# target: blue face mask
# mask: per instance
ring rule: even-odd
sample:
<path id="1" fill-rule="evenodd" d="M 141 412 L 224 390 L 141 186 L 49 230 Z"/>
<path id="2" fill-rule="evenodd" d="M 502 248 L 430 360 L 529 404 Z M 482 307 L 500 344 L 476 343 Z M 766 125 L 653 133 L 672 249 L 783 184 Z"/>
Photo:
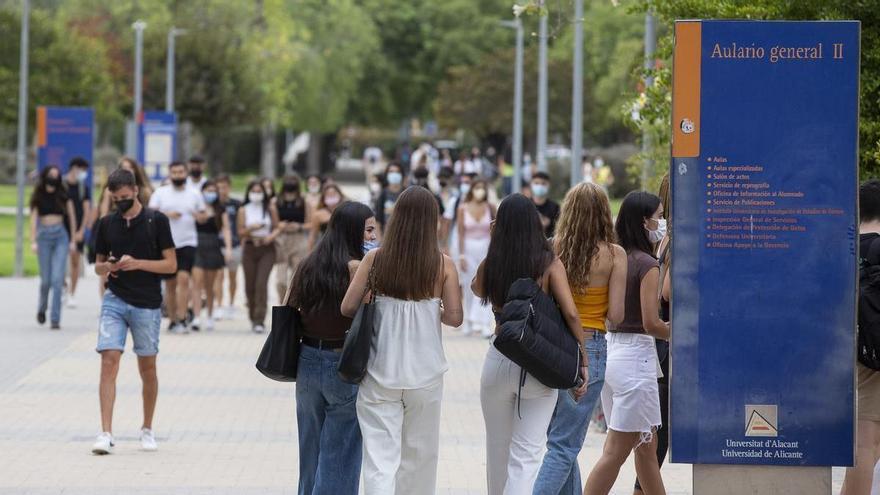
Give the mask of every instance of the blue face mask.
<path id="1" fill-rule="evenodd" d="M 208 204 L 212 204 L 216 201 L 218 197 L 218 193 L 209 191 L 210 192 L 204 192 L 203 195 L 204 199 Z"/>
<path id="2" fill-rule="evenodd" d="M 379 246 L 378 242 L 374 241 L 364 241 L 362 248 L 364 253 L 365 254 L 370 251 L 378 248 Z"/>

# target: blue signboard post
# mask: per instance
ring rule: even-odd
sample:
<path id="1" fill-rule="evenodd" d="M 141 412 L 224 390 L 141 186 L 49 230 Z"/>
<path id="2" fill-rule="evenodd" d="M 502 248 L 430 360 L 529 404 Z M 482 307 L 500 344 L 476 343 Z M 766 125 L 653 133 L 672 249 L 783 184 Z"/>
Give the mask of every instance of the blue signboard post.
<path id="1" fill-rule="evenodd" d="M 677 21 L 673 81 L 672 222 L 671 460 L 678 463 L 792 466 L 850 466 L 854 458 L 854 379 L 857 275 L 857 167 L 860 23 L 856 22 Z"/>
<path id="2" fill-rule="evenodd" d="M 92 174 L 94 139 L 94 110 L 90 108 L 39 106 L 37 110 L 37 163 L 39 171 L 49 165 L 56 165 L 65 173 L 72 158 L 81 157 L 88 161 L 90 165 L 89 176 L 87 180 L 90 185 L 92 178 Z"/>
<path id="3" fill-rule="evenodd" d="M 144 166 L 146 173 L 152 180 L 161 181 L 167 176 L 167 166 L 176 159 L 177 117 L 175 113 L 155 111 L 147 111 L 142 113 L 138 136 L 138 159 Z"/>

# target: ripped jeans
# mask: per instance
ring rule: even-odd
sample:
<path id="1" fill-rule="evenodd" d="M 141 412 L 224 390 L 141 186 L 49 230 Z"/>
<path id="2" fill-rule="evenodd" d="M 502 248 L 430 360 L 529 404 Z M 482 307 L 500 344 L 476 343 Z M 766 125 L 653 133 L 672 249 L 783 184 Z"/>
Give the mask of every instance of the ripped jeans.
<path id="1" fill-rule="evenodd" d="M 608 350 L 604 387 L 602 391 L 602 403 L 609 429 L 621 432 L 641 432 L 639 445 L 650 442 L 654 431 L 662 424 L 657 381 L 659 370 L 653 337 L 643 334 L 609 332 L 607 336 Z"/>

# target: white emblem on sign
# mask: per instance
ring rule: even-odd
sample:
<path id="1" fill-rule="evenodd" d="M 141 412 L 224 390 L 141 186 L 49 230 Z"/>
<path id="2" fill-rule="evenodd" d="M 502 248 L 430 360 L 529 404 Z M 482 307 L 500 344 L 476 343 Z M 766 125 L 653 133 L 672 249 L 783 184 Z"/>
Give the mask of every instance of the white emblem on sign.
<path id="1" fill-rule="evenodd" d="M 678 166 L 678 172 L 681 176 L 686 174 L 688 170 L 687 166 L 684 162 L 680 162 Z"/>
<path id="2" fill-rule="evenodd" d="M 777 405 L 745 405 L 745 436 L 750 437 L 778 437 Z"/>
<path id="3" fill-rule="evenodd" d="M 695 126 L 693 121 L 687 118 L 686 118 L 681 121 L 680 127 L 683 133 L 688 134 L 692 134 L 695 130 Z"/>

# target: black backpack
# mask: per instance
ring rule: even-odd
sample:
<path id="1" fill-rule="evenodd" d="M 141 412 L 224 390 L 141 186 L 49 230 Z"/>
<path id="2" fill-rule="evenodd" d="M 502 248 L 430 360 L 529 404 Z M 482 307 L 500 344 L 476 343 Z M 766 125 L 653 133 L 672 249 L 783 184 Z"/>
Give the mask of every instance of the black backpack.
<path id="1" fill-rule="evenodd" d="M 522 278 L 513 283 L 508 291 L 507 299 L 501 313 L 498 332 L 493 345 L 504 355 L 522 368 L 523 373 L 520 379 L 520 386 L 524 383 L 526 372 L 546 386 L 557 389 L 567 389 L 580 386 L 582 380 L 579 374 L 581 363 L 581 355 L 578 342 L 569 331 L 554 299 L 543 291 L 534 279 Z"/>
<path id="2" fill-rule="evenodd" d="M 880 238 L 875 238 L 871 243 L 867 252 L 864 257 L 860 257 L 859 276 L 858 317 L 858 346 L 857 350 L 858 360 L 867 367 L 874 370 L 880 370 L 880 242 Z"/>

